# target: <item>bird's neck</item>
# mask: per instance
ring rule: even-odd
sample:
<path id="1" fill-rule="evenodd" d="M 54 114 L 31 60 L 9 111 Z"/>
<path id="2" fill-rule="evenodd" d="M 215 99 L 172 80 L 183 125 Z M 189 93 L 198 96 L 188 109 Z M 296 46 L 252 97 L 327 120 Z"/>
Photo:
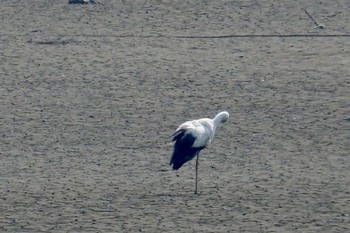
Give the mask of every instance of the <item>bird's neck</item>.
<path id="1" fill-rule="evenodd" d="M 221 123 L 221 119 L 219 117 L 215 117 L 213 120 L 213 130 L 215 134 L 216 129 L 218 128 Z"/>
<path id="2" fill-rule="evenodd" d="M 226 118 L 228 117 L 226 112 L 222 112 L 218 114 L 218 116 L 217 114 L 213 120 L 213 125 L 214 131 L 215 133 L 215 130 L 219 127 L 221 123 L 227 120 Z"/>

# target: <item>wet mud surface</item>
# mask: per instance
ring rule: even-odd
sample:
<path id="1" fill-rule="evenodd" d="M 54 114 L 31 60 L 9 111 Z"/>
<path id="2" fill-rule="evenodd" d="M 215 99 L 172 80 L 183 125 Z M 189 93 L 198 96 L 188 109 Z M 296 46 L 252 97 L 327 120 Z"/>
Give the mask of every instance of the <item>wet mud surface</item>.
<path id="1" fill-rule="evenodd" d="M 304 232 L 350 232 L 350 145 L 350 37 L 350 5 L 345 1 L 316 1 L 311 4 L 304 1 L 105 1 L 101 4 L 89 5 L 69 4 L 65 1 L 1 1 L 0 70 L 0 138 L 0 232 Z M 169 165 L 172 148 L 170 138 L 177 126 L 187 120 L 205 117 L 213 117 L 223 109 L 230 113 L 230 120 L 219 129 L 213 142 L 200 154 L 199 195 L 194 195 L 194 160 L 175 172 Z M 316 28 L 304 9 L 318 22 L 326 28 Z"/>

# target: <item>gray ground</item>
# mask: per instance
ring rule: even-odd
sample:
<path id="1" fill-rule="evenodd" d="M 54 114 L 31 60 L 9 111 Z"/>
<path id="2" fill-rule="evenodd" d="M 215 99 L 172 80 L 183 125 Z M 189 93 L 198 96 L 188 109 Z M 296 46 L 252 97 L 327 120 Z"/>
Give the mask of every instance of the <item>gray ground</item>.
<path id="1" fill-rule="evenodd" d="M 350 4 L 348 0 L 320 1 L 178 1 L 162 0 L 136 1 L 100 0 L 105 4 L 89 5 L 68 5 L 67 1 L 1 0 L 0 5 L 0 127 L 0 232 L 294 232 L 350 232 L 350 37 Z M 187 120 L 203 117 L 212 117 L 223 109 L 231 114 L 230 120 L 218 130 L 215 140 L 200 154 L 200 195 L 194 195 L 194 160 L 175 173 L 168 164 L 172 149 L 169 138 L 178 125 Z M 325 24 L 325 29 L 316 28 L 304 9 L 320 24 Z"/>

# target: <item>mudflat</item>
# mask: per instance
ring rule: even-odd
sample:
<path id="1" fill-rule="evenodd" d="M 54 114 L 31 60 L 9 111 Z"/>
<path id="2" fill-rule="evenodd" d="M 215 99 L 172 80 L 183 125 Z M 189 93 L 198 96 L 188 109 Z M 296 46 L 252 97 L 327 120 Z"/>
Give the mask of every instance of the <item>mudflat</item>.
<path id="1" fill-rule="evenodd" d="M 345 0 L 298 1 L 176 1 L 164 0 L 134 1 L 100 0 L 101 4 L 72 5 L 65 1 L 25 1 L 1 0 L 0 5 L 0 138 L 0 232 L 289 232 L 350 232 L 350 2 Z M 199 162 L 199 195 L 194 194 L 194 160 L 188 163 L 178 171 L 172 171 L 169 162 L 172 150 L 171 136 L 177 126 L 187 120 L 214 116 L 223 109 L 230 113 L 230 119 L 217 132 L 213 141 L 201 154 Z"/>

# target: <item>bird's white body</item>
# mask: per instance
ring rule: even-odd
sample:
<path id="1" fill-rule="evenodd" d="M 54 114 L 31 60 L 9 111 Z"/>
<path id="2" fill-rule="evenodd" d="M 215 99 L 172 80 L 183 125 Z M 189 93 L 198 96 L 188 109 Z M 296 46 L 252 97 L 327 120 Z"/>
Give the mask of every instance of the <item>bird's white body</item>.
<path id="1" fill-rule="evenodd" d="M 188 121 L 180 125 L 177 129 L 173 135 L 173 141 L 175 141 L 173 155 L 170 164 L 174 164 L 173 168 L 176 170 L 180 168 L 183 164 L 192 159 L 198 154 L 200 150 L 204 149 L 213 138 L 216 130 L 220 124 L 228 120 L 229 114 L 224 111 L 216 115 L 214 119 L 204 118 L 196 120 Z"/>
<path id="2" fill-rule="evenodd" d="M 213 138 L 214 136 L 213 119 L 204 118 L 203 119 L 188 121 L 179 126 L 177 130 L 176 131 L 182 130 L 186 130 L 186 133 L 188 133 L 192 134 L 195 138 L 195 140 L 192 146 L 193 147 L 195 148 L 200 147 L 205 147 Z"/>
<path id="3" fill-rule="evenodd" d="M 197 186 L 198 164 L 198 160 L 199 152 L 206 147 L 213 138 L 216 130 L 220 124 L 227 121 L 230 115 L 225 111 L 216 115 L 214 119 L 204 118 L 196 120 L 188 121 L 180 125 L 177 129 L 173 135 L 173 141 L 175 141 L 173 154 L 171 158 L 170 165 L 172 165 L 174 170 L 178 170 L 184 164 L 192 159 L 197 156 L 196 165 L 196 180 L 195 193 L 197 193 Z"/>
<path id="4" fill-rule="evenodd" d="M 229 116 L 229 115 L 226 111 L 218 113 L 214 119 L 204 118 L 196 120 L 188 121 L 182 124 L 177 128 L 176 133 L 180 130 L 185 130 L 188 132 L 186 133 L 191 133 L 196 139 L 192 147 L 204 147 L 213 139 L 215 132 L 218 127 L 220 123 L 226 122 Z"/>

